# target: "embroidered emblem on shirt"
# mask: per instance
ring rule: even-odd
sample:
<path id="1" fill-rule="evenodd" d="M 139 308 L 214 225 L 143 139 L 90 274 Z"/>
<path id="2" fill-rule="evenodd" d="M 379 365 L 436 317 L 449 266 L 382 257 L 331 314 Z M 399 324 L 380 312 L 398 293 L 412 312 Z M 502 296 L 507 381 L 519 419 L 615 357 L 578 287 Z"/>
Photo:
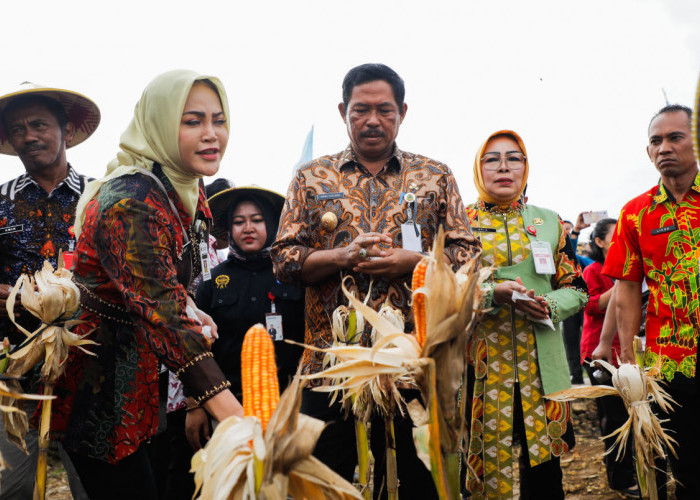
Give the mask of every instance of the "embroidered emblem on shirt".
<path id="1" fill-rule="evenodd" d="M 224 289 L 228 284 L 230 280 L 229 276 L 227 275 L 220 275 L 215 278 L 216 287 L 220 289 Z"/>

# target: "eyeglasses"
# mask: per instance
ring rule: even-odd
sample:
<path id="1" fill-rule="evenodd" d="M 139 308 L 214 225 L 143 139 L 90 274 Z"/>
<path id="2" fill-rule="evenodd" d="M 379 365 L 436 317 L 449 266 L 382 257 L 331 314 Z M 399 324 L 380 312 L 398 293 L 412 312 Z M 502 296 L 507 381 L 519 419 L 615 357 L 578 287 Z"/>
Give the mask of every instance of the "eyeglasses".
<path id="1" fill-rule="evenodd" d="M 494 153 L 485 153 L 481 158 L 481 163 L 484 169 L 488 171 L 497 171 L 500 167 L 503 158 L 500 153 Z M 524 168 L 526 157 L 524 154 L 517 152 L 507 152 L 505 155 L 505 162 L 508 169 L 513 170 L 518 170 Z"/>

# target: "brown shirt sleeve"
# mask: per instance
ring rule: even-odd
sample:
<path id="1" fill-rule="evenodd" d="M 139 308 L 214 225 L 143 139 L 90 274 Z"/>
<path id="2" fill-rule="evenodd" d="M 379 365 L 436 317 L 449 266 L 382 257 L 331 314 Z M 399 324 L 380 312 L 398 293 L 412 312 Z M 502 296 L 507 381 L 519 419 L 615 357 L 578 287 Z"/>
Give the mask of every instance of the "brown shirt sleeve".
<path id="1" fill-rule="evenodd" d="M 271 255 L 275 276 L 279 281 L 290 284 L 301 285 L 301 270 L 306 259 L 314 250 L 309 235 L 308 218 L 305 188 L 305 180 L 301 171 L 298 171 L 290 184 L 281 217 L 276 241 L 272 244 Z"/>

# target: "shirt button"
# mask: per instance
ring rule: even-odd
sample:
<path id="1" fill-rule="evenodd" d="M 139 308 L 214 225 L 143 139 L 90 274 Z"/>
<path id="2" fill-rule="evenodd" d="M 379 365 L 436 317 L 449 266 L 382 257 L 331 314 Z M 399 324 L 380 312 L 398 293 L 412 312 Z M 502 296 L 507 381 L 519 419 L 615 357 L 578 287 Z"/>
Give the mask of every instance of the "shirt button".
<path id="1" fill-rule="evenodd" d="M 252 298 L 251 296 L 251 301 L 253 301 L 253 302 L 257 300 L 257 297 L 253 296 Z"/>
<path id="2" fill-rule="evenodd" d="M 220 303 L 223 303 L 223 301 L 224 300 L 220 299 L 219 298 L 218 303 L 222 304 Z"/>

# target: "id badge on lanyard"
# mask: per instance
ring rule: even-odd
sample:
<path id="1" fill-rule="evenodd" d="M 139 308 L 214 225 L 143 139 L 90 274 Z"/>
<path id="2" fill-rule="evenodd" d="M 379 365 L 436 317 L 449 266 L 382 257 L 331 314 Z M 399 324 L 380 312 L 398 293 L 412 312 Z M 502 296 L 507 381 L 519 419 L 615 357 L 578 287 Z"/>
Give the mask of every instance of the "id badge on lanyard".
<path id="1" fill-rule="evenodd" d="M 531 241 L 531 249 L 535 265 L 535 273 L 552 275 L 556 274 L 556 270 L 550 244 L 544 241 Z"/>
<path id="2" fill-rule="evenodd" d="M 284 341 L 282 319 L 282 315 L 276 312 L 275 297 L 271 292 L 267 295 L 271 301 L 271 309 L 269 313 L 266 313 L 266 329 L 273 341 Z"/>
<path id="3" fill-rule="evenodd" d="M 404 201 L 407 205 L 406 211 L 407 221 L 401 225 L 402 243 L 403 249 L 419 252 L 422 252 L 421 227 L 416 221 L 417 216 L 416 203 L 416 197 L 413 192 L 402 193 L 401 201 Z"/>
<path id="4" fill-rule="evenodd" d="M 208 242 L 202 241 L 199 245 L 199 251 L 201 264 L 202 274 L 202 280 L 207 281 L 211 279 L 211 275 L 210 262 L 208 250 Z"/>

